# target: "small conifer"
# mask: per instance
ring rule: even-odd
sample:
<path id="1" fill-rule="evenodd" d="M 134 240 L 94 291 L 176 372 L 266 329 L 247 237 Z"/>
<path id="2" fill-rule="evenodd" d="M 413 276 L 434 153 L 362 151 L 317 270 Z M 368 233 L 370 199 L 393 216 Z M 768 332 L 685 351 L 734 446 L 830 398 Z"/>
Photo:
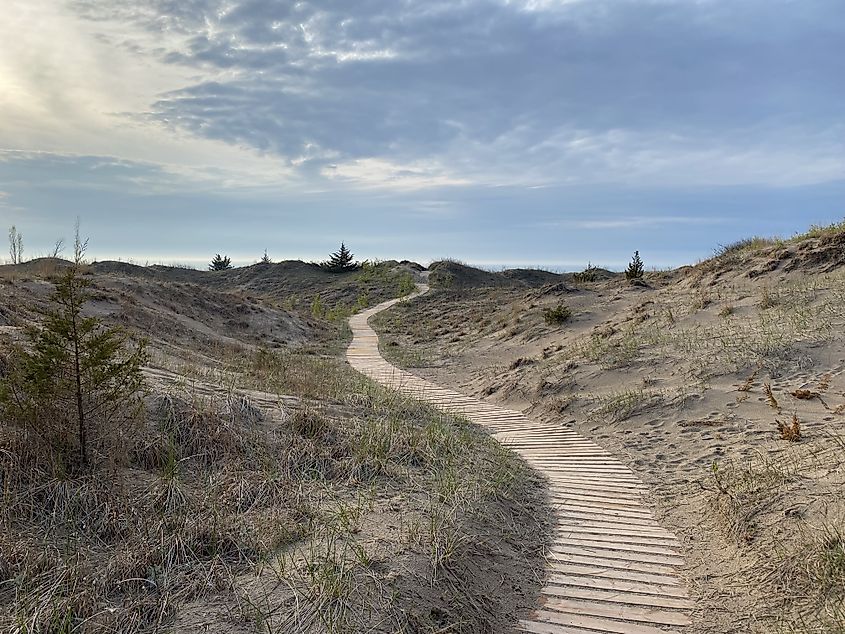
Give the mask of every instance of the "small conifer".
<path id="1" fill-rule="evenodd" d="M 232 267 L 230 258 L 227 256 L 221 256 L 220 254 L 216 254 L 212 260 L 209 266 L 209 270 L 214 271 L 219 271 L 231 269 Z"/>
<path id="2" fill-rule="evenodd" d="M 82 315 L 83 306 L 89 298 L 86 289 L 91 283 L 81 275 L 82 259 L 86 243 L 80 241 L 77 233 L 74 262 L 57 281 L 52 298 L 52 308 L 45 310 L 43 327 L 27 329 L 30 348 L 17 347 L 11 359 L 11 368 L 0 384 L 0 405 L 7 415 L 5 421 L 23 428 L 24 432 L 47 443 L 55 457 L 66 467 L 76 455 L 83 470 L 91 464 L 91 446 L 100 447 L 103 453 L 117 448 L 115 421 L 140 405 L 138 394 L 143 384 L 141 369 L 147 358 L 144 342 L 129 347 L 127 334 L 120 328 L 103 326 L 99 319 Z"/>
<path id="3" fill-rule="evenodd" d="M 626 279 L 631 280 L 638 280 L 643 278 L 644 272 L 644 265 L 638 251 L 635 251 L 635 253 L 625 272 Z"/>
<path id="4" fill-rule="evenodd" d="M 334 273 L 341 273 L 357 269 L 358 265 L 352 261 L 354 256 L 346 247 L 342 242 L 340 248 L 337 252 L 331 254 L 330 258 L 322 264 L 323 268 Z"/>

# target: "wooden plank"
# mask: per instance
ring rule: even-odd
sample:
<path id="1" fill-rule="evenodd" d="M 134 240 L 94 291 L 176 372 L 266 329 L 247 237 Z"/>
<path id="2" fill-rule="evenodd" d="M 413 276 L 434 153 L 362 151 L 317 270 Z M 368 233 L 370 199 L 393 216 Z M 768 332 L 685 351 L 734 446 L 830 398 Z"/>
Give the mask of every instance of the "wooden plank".
<path id="1" fill-rule="evenodd" d="M 549 495 L 566 495 L 570 494 L 583 495 L 588 495 L 592 498 L 599 496 L 625 500 L 634 500 L 637 504 L 641 504 L 642 496 L 643 491 L 621 487 L 610 487 L 617 490 L 613 490 L 605 491 L 600 483 L 592 483 L 588 484 L 559 481 L 552 485 L 550 482 L 549 491 Z"/>
<path id="2" fill-rule="evenodd" d="M 606 549 L 573 545 L 570 546 L 565 544 L 553 544 L 550 548 L 550 552 L 563 555 L 570 554 L 607 559 L 613 559 L 631 562 L 651 563 L 672 566 L 682 566 L 684 562 L 681 557 L 624 552 L 624 553 L 610 549 Z"/>
<path id="3" fill-rule="evenodd" d="M 558 483 L 563 486 L 574 485 L 597 486 L 606 486 L 624 490 L 628 492 L 642 492 L 646 491 L 646 487 L 639 481 L 633 482 L 627 482 L 605 477 L 589 477 L 563 474 L 559 474 L 554 479 L 553 485 Z"/>
<path id="4" fill-rule="evenodd" d="M 547 496 L 551 502 L 564 501 L 600 504 L 598 503 L 615 504 L 623 507 L 640 508 L 649 508 L 643 503 L 642 495 L 636 492 L 625 492 L 605 491 L 580 487 L 558 485 L 548 491 Z"/>
<path id="5" fill-rule="evenodd" d="M 559 492 L 564 494 L 568 492 L 574 492 L 586 494 L 594 494 L 616 497 L 625 497 L 632 499 L 641 500 L 643 491 L 639 489 L 633 489 L 626 487 L 618 487 L 597 482 L 584 483 L 582 482 L 574 482 L 558 478 L 554 483 L 550 482 L 548 486 L 550 493 L 554 494 Z"/>
<path id="6" fill-rule="evenodd" d="M 610 541 L 579 539 L 568 536 L 563 539 L 567 545 L 602 548 L 610 549 L 622 552 L 634 552 L 642 554 L 661 554 L 682 557 L 682 553 L 669 547 L 650 545 L 625 543 L 624 540 Z"/>
<path id="7" fill-rule="evenodd" d="M 574 452 L 578 450 L 585 451 L 590 451 L 607 455 L 609 454 L 593 443 L 560 437 L 556 437 L 556 442 L 554 446 L 549 446 L 549 436 L 533 441 L 523 435 L 518 436 L 512 436 L 510 440 L 503 443 L 507 445 L 516 447 L 528 454 L 534 452 L 544 455 L 550 453 L 557 455 L 563 455 L 569 452 Z"/>
<path id="8" fill-rule="evenodd" d="M 574 459 L 560 459 L 553 462 L 539 462 L 532 460 L 525 460 L 527 464 L 540 471 L 548 473 L 571 472 L 580 474 L 589 473 L 604 473 L 622 476 L 630 479 L 638 483 L 639 481 L 631 470 L 626 467 L 604 460 L 598 460 L 591 458 L 582 460 Z"/>
<path id="9" fill-rule="evenodd" d="M 549 569 L 552 573 L 583 576 L 599 577 L 663 585 L 680 585 L 679 581 L 675 575 L 662 575 L 584 564 L 568 564 L 553 562 L 548 562 Z"/>
<path id="10" fill-rule="evenodd" d="M 542 597 L 578 598 L 593 601 L 603 601 L 611 603 L 619 603 L 670 609 L 689 610 L 694 609 L 694 604 L 691 600 L 684 598 L 670 597 L 655 595 L 647 595 L 598 589 L 580 588 L 572 586 L 550 586 L 542 589 Z"/>
<path id="11" fill-rule="evenodd" d="M 692 625 L 689 617 L 682 613 L 674 611 L 614 604 L 603 603 L 569 599 L 547 599 L 543 607 L 547 611 L 561 612 L 565 613 L 598 617 L 603 617 L 649 624 L 684 626 Z"/>
<path id="12" fill-rule="evenodd" d="M 575 564 L 589 566 L 599 566 L 603 568 L 669 576 L 676 575 L 676 566 L 618 559 L 606 559 L 592 554 L 582 555 L 567 553 L 548 553 L 547 560 L 551 563 L 559 563 L 563 565 Z"/>
<path id="13" fill-rule="evenodd" d="M 645 492 L 645 488 L 640 483 L 606 474 L 576 473 L 557 473 L 541 472 L 549 482 L 550 487 L 557 485 L 572 485 L 597 486 L 616 489 L 622 492 L 637 493 Z"/>
<path id="14" fill-rule="evenodd" d="M 620 526 L 639 526 L 645 528 L 659 528 L 659 525 L 653 519 L 643 518 L 619 517 L 607 514 L 570 509 L 553 509 L 552 514 L 561 520 L 582 520 Z"/>
<path id="15" fill-rule="evenodd" d="M 517 629 L 523 632 L 527 632 L 531 634 L 597 634 L 595 630 L 591 630 L 580 628 L 570 627 L 544 622 L 539 622 L 528 620 L 520 620 L 517 625 Z"/>
<path id="16" fill-rule="evenodd" d="M 610 505 L 605 505 L 600 503 L 592 504 L 582 501 L 565 501 L 550 499 L 552 511 L 558 513 L 580 514 L 601 516 L 617 522 L 621 519 L 650 523 L 656 523 L 650 510 L 645 507 L 614 507 Z"/>
<path id="17" fill-rule="evenodd" d="M 643 519 L 652 520 L 653 516 L 650 511 L 642 507 L 641 510 L 629 510 L 612 508 L 604 506 L 593 506 L 582 503 L 570 502 L 553 504 L 553 510 L 564 510 L 568 511 L 589 513 L 610 516 L 616 518 Z"/>
<path id="18" fill-rule="evenodd" d="M 674 537 L 659 536 L 655 535 L 629 534 L 622 532 L 619 534 L 609 534 L 605 531 L 593 530 L 584 530 L 574 531 L 569 527 L 556 526 L 554 532 L 562 538 L 581 539 L 603 542 L 651 545 L 660 545 L 682 551 L 682 544 Z"/>
<path id="19" fill-rule="evenodd" d="M 538 610 L 531 616 L 538 621 L 567 626 L 579 627 L 600 632 L 619 634 L 667 634 L 666 630 L 658 627 L 604 618 L 573 614 L 558 613 L 544 610 Z"/>
<path id="20" fill-rule="evenodd" d="M 618 467 L 630 470 L 613 458 L 604 454 L 598 454 L 593 452 L 575 453 L 570 453 L 557 455 L 535 456 L 525 454 L 525 452 L 518 452 L 528 462 L 543 467 L 552 467 L 563 464 L 566 465 L 572 464 L 577 465 L 590 464 L 618 466 Z"/>
<path id="21" fill-rule="evenodd" d="M 606 534 L 635 535 L 657 537 L 661 537 L 669 539 L 675 539 L 674 535 L 656 524 L 654 526 L 628 525 L 616 523 L 610 523 L 585 519 L 579 519 L 572 518 L 559 522 L 556 528 L 557 532 L 561 534 L 571 532 L 594 532 L 599 531 Z"/>
<path id="22" fill-rule="evenodd" d="M 642 594 L 680 598 L 689 598 L 684 588 L 677 586 L 663 585 L 630 581 L 625 581 L 586 576 L 551 574 L 546 583 L 547 586 L 573 586 L 585 588 L 592 588 Z"/>

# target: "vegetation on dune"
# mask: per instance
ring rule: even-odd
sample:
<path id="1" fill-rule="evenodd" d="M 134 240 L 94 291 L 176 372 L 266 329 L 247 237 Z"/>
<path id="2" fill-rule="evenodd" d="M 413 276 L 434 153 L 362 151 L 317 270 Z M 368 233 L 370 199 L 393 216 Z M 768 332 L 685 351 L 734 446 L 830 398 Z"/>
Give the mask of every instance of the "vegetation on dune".
<path id="1" fill-rule="evenodd" d="M 97 451 L 95 463 L 109 460 L 129 419 L 135 418 L 138 402 L 136 396 L 143 383 L 140 368 L 147 360 L 144 343 L 129 348 L 127 334 L 118 328 L 104 328 L 98 319 L 82 316 L 82 308 L 88 297 L 85 290 L 89 283 L 80 275 L 78 265 L 67 268 L 56 284 L 53 300 L 55 308 L 45 313 L 43 326 L 28 328 L 29 350 L 18 345 L 6 359 L 7 371 L 0 388 L 0 403 L 6 416 L 6 422 L 21 428 L 25 447 L 43 443 L 54 469 L 60 472 L 73 469 L 75 462 L 85 470 L 91 465 L 89 445 Z"/>
<path id="2" fill-rule="evenodd" d="M 572 316 L 572 312 L 570 308 L 561 302 L 555 308 L 547 307 L 542 310 L 543 314 L 544 320 L 547 325 L 560 325 L 570 320 Z"/>
<path id="3" fill-rule="evenodd" d="M 14 225 L 11 225 L 9 232 L 9 251 L 12 264 L 19 264 L 23 262 L 23 235 L 18 231 Z"/>
<path id="4" fill-rule="evenodd" d="M 639 280 L 643 278 L 644 272 L 644 265 L 638 251 L 635 252 L 625 272 L 626 279 L 631 280 Z"/>
<path id="5" fill-rule="evenodd" d="M 0 350 L 0 630 L 17 634 L 194 631 L 212 622 L 221 631 L 345 632 L 381 628 L 393 632 L 487 632 L 513 615 L 500 601 L 502 588 L 522 588 L 531 603 L 530 575 L 542 565 L 543 511 L 535 502 L 538 485 L 525 466 L 470 424 L 383 389 L 357 374 L 338 356 L 348 335 L 345 318 L 379 300 L 413 293 L 415 275 L 405 263 L 355 262 L 345 245 L 322 266 L 297 262 L 244 268 L 223 276 L 152 268 L 106 283 L 82 264 L 78 237 L 75 262 L 42 262 L 32 269 L 56 284 L 49 309 L 22 341 Z M 750 373 L 727 399 L 738 407 L 764 409 L 760 430 L 776 448 L 743 461 L 722 458 L 681 494 L 709 529 L 697 538 L 735 549 L 761 596 L 753 608 L 788 631 L 837 631 L 843 627 L 843 525 L 826 502 L 841 497 L 842 441 L 834 426 L 845 409 L 829 381 L 784 391 L 789 376 L 806 383 L 815 349 L 840 340 L 844 286 L 842 275 L 730 286 L 690 286 L 691 275 L 675 287 L 625 293 L 617 280 L 576 289 L 546 278 L 509 277 L 448 262 L 433 266 L 432 285 L 441 289 L 414 302 L 402 302 L 378 321 L 393 339 L 384 341 L 385 354 L 407 366 L 429 365 L 488 337 L 504 347 L 546 340 L 535 355 L 502 364 L 488 390 L 536 396 L 549 410 L 609 426 L 658 419 L 666 409 L 673 421 L 693 399 L 713 398 L 732 373 Z M 838 249 L 845 225 L 839 222 L 784 241 L 755 238 L 720 248 L 715 259 L 733 265 L 758 255 L 800 254 L 813 267 L 819 243 Z M 141 381 L 148 350 L 108 323 L 138 319 L 148 298 L 149 277 L 168 292 L 152 310 L 156 321 L 169 318 L 151 346 L 153 380 Z M 598 375 L 649 369 L 671 366 L 671 376 L 644 376 L 623 390 L 581 392 Z M 590 322 L 600 310 L 586 301 L 607 291 L 613 320 Z M 262 339 L 261 322 L 288 318 L 295 326 Z M 824 404 L 824 424 L 798 407 L 812 399 Z M 0 305 L 0 318 L 18 325 L 32 316 Z M 637 251 L 624 275 L 641 280 L 645 269 Z M 607 276 L 590 265 L 573 280 L 593 283 Z M 9 237 L 13 260 L 22 258 L 23 241 L 15 230 Z M 724 420 L 679 421 L 695 430 Z M 643 435 L 617 435 L 622 443 Z"/>
<path id="6" fill-rule="evenodd" d="M 357 632 L 379 621 L 394 623 L 398 631 L 430 631 L 449 623 L 475 631 L 485 630 L 500 608 L 475 571 L 477 531 L 496 531 L 480 543 L 499 544 L 481 555 L 494 561 L 504 546 L 522 542 L 526 527 L 539 522 L 529 504 L 517 510 L 500 505 L 523 498 L 534 484 L 526 468 L 464 422 L 372 385 L 336 359 L 263 352 L 228 365 L 240 384 L 318 399 L 269 411 L 234 391 L 207 397 L 175 393 L 148 395 L 142 424 L 128 428 L 122 438 L 127 451 L 125 465 L 100 474 L 52 474 L 34 469 L 15 451 L 0 451 L 0 470 L 5 492 L 0 543 L 0 630 L 20 632 L 146 632 L 166 627 L 194 631 L 179 609 L 217 597 L 231 607 L 221 623 L 254 631 Z M 378 532 L 384 520 L 402 528 L 386 535 Z M 192 376 L 214 383 L 203 367 Z M 501 563 L 504 576 L 519 574 Z M 499 523 L 516 512 L 506 527 Z M 63 555 L 67 544 L 75 556 Z"/>
<path id="7" fill-rule="evenodd" d="M 183 335 L 151 342 L 147 383 L 140 379 L 148 351 L 90 313 L 93 306 L 113 305 L 110 292 L 80 262 L 50 274 L 56 288 L 42 326 L 30 329 L 28 341 L 5 348 L 0 359 L 0 628 L 17 634 L 194 631 L 213 621 L 220 631 L 350 632 L 385 624 L 388 631 L 485 631 L 513 614 L 497 598 L 500 582 L 516 588 L 528 584 L 542 563 L 542 515 L 534 505 L 537 484 L 526 467 L 469 424 L 373 385 L 327 350 L 340 351 L 346 314 L 370 304 L 370 297 L 407 295 L 414 287 L 412 275 L 392 264 L 367 264 L 343 286 L 356 302 L 336 301 L 324 290 L 314 298 L 315 315 L 338 323 L 325 332 L 341 342 L 272 350 L 232 339 L 237 333 L 228 325 L 226 344 L 198 347 Z M 201 287 L 179 284 L 173 313 L 184 320 L 195 308 L 184 302 Z M 147 287 L 122 282 L 121 304 L 133 311 Z M 246 296 L 230 295 L 243 315 L 254 311 Z M 200 308 L 218 312 L 214 302 Z"/>
<path id="8" fill-rule="evenodd" d="M 583 271 L 574 273 L 573 276 L 573 280 L 578 283 L 584 283 L 595 282 L 598 278 L 598 267 L 593 266 L 589 261 L 587 267 Z"/>
<path id="9" fill-rule="evenodd" d="M 82 316 L 83 307 L 90 297 L 87 290 L 91 283 L 81 273 L 87 241 L 82 241 L 77 227 L 74 260 L 57 279 L 52 297 L 52 308 L 45 311 L 42 326 L 30 326 L 26 331 L 30 346 L 14 346 L 4 361 L 5 370 L 0 389 L 0 403 L 7 423 L 20 429 L 23 449 L 39 447 L 34 458 L 46 457 L 54 472 L 62 473 L 74 470 L 77 465 L 86 471 L 91 465 L 89 446 L 97 450 L 97 462 L 113 459 L 113 450 L 121 444 L 120 437 L 128 420 L 137 414 L 137 395 L 143 384 L 140 368 L 147 360 L 144 342 L 129 348 L 127 334 L 120 328 L 107 328 L 96 318 Z"/>
<path id="10" fill-rule="evenodd" d="M 793 245 L 797 245 L 810 240 L 829 240 L 836 239 L 845 234 L 845 220 L 827 225 L 811 225 L 807 231 L 797 233 L 790 237 L 786 238 L 774 236 L 770 237 L 756 236 L 739 240 L 725 245 L 721 245 L 714 251 L 714 255 L 710 263 L 720 264 L 726 266 L 734 266 L 738 264 L 745 258 L 759 254 L 769 249 L 782 249 Z"/>
<path id="11" fill-rule="evenodd" d="M 217 271 L 228 270 L 232 268 L 231 259 L 227 256 L 221 256 L 220 254 L 216 254 L 211 261 L 209 265 L 209 270 L 213 271 Z"/>
<path id="12" fill-rule="evenodd" d="M 326 270 L 333 273 L 341 273 L 353 271 L 359 268 L 358 264 L 354 262 L 354 255 L 347 248 L 344 243 L 341 243 L 339 250 L 331 254 L 329 259 L 320 265 Z"/>

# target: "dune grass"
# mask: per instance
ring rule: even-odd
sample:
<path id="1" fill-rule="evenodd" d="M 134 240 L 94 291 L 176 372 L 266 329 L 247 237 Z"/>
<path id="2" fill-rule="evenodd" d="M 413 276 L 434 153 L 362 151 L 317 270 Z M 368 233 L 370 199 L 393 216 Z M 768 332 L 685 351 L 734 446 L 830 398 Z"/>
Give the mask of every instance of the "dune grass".
<path id="1" fill-rule="evenodd" d="M 396 623 L 396 631 L 432 631 L 439 626 L 434 615 L 483 629 L 498 612 L 493 598 L 474 595 L 472 578 L 459 583 L 476 529 L 500 523 L 502 511 L 521 516 L 521 524 L 541 521 L 525 501 L 535 481 L 522 464 L 470 424 L 373 385 L 336 357 L 302 352 L 232 349 L 214 366 L 201 360 L 170 362 L 185 377 L 166 391 L 158 388 L 146 396 L 143 424 L 127 436 L 127 444 L 105 472 L 72 476 L 55 470 L 40 445 L 0 424 L 0 478 L 4 498 L 0 514 L 0 630 L 22 634 L 37 632 L 148 632 L 165 628 L 193 632 L 189 607 L 213 600 L 226 605 L 225 624 L 255 632 L 309 631 L 320 632 L 358 631 L 380 620 Z M 429 613 L 414 614 L 406 609 L 422 583 L 432 607 Z M 240 390 L 261 390 L 258 405 Z M 403 528 L 399 532 L 384 528 L 385 518 Z M 405 574 L 400 584 L 385 581 Z"/>

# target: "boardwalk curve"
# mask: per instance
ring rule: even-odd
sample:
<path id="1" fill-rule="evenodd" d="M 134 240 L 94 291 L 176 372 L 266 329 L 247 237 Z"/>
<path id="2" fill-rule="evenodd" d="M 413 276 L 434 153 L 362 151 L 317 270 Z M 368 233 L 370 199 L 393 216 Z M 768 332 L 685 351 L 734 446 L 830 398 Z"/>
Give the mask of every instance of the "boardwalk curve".
<path id="1" fill-rule="evenodd" d="M 645 487 L 633 472 L 594 442 L 563 426 L 534 422 L 519 412 L 499 407 L 434 384 L 388 363 L 380 356 L 377 335 L 368 324 L 369 318 L 401 300 L 391 300 L 352 316 L 350 321 L 353 337 L 346 356 L 352 367 L 383 385 L 432 404 L 449 413 L 460 414 L 489 431 L 494 438 L 520 455 L 527 463 L 546 477 L 555 517 L 554 542 L 548 554 L 546 580 L 534 612 L 518 624 L 519 630 L 536 634 L 661 634 L 683 631 L 691 623 L 688 615 L 694 606 L 675 570 L 683 563 L 680 545 L 674 535 L 659 525 L 640 498 Z M 417 296 L 429 289 L 420 284 Z"/>

